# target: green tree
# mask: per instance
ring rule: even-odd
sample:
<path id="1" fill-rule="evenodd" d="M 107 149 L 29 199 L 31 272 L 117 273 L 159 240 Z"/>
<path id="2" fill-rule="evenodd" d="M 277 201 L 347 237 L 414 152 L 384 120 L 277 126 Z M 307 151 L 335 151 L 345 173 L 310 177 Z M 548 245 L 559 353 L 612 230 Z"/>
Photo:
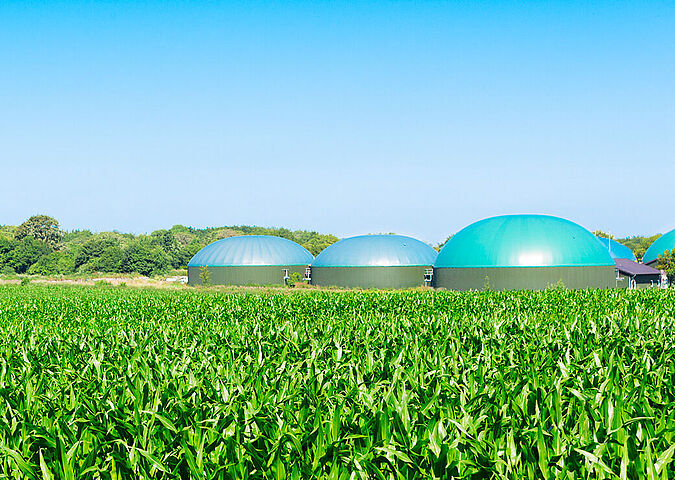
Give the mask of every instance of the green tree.
<path id="1" fill-rule="evenodd" d="M 45 275 L 43 276 L 62 274 L 71 272 L 62 272 L 61 269 L 63 267 L 62 260 L 68 256 L 61 252 L 53 252 L 39 258 L 27 271 L 28 274 L 33 275 Z"/>
<path id="2" fill-rule="evenodd" d="M 668 281 L 672 284 L 675 280 L 675 249 L 671 250 L 666 250 L 663 255 L 659 257 L 657 264 L 657 268 L 665 271 L 668 277 Z"/>
<path id="3" fill-rule="evenodd" d="M 63 232 L 60 230 L 58 221 L 52 217 L 44 215 L 37 215 L 31 217 L 19 226 L 15 232 L 15 239 L 20 240 L 29 237 L 39 240 L 47 244 L 50 248 L 55 249 L 63 237 Z"/>
<path id="4" fill-rule="evenodd" d="M 118 238 L 110 236 L 106 234 L 99 234 L 84 242 L 74 254 L 74 261 L 75 267 L 83 271 L 90 272 L 94 271 L 111 273 L 120 272 L 124 254 Z"/>
<path id="5" fill-rule="evenodd" d="M 10 274 L 15 272 L 14 267 L 10 264 L 11 257 L 11 253 L 16 246 L 17 241 L 8 239 L 0 236 L 0 273 Z"/>
<path id="6" fill-rule="evenodd" d="M 16 242 L 15 246 L 8 255 L 8 263 L 18 274 L 26 273 L 31 266 L 37 262 L 41 257 L 49 255 L 52 251 L 50 247 L 44 242 L 31 237 L 25 237 L 20 241 Z"/>
<path id="7" fill-rule="evenodd" d="M 438 251 L 439 251 L 446 245 L 449 240 L 453 238 L 454 234 L 452 234 L 447 237 L 445 241 L 439 244 L 435 247 L 434 248 Z"/>
<path id="8" fill-rule="evenodd" d="M 644 254 L 649 247 L 655 240 L 661 236 L 660 234 L 647 237 L 643 236 L 635 236 L 617 239 L 614 239 L 626 246 L 630 248 L 633 252 L 638 260 L 641 261 Z"/>
<path id="9" fill-rule="evenodd" d="M 165 272 L 170 267 L 170 260 L 164 251 L 158 247 L 154 247 L 146 241 L 141 240 L 133 243 L 125 250 L 121 264 L 121 271 L 128 273 L 138 273 L 148 276 Z"/>

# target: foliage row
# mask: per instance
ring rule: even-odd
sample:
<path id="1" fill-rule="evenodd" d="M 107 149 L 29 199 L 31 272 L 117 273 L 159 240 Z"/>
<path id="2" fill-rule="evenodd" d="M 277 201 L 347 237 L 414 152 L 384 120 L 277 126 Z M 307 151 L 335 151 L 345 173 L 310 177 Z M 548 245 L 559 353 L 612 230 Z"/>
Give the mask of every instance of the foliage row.
<path id="1" fill-rule="evenodd" d="M 497 293 L 407 292 L 300 292 L 293 294 L 226 294 L 204 291 L 170 292 L 128 289 L 7 286 L 0 288 L 0 478 L 96 479 L 251 478 L 402 479 L 425 478 L 673 478 L 675 442 L 675 291 L 563 291 Z"/>
<path id="2" fill-rule="evenodd" d="M 0 274 L 67 275 L 77 273 L 139 273 L 143 275 L 151 275 L 164 273 L 171 269 L 185 269 L 191 257 L 205 246 L 219 239 L 240 235 L 262 234 L 279 236 L 298 242 L 315 255 L 323 249 L 338 240 L 333 236 L 304 231 L 293 231 L 283 228 L 268 228 L 244 226 L 198 229 L 177 225 L 168 230 L 158 230 L 149 235 L 137 235 L 108 232 L 95 234 L 87 230 L 68 232 L 61 231 L 58 222 L 51 217 L 40 215 L 32 217 L 17 228 L 0 228 Z"/>

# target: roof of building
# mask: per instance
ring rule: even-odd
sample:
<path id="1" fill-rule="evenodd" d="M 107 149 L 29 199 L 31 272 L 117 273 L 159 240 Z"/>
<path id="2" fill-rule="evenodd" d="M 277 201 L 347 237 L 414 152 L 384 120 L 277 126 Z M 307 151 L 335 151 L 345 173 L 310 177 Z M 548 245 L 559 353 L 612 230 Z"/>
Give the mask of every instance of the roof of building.
<path id="1" fill-rule="evenodd" d="M 665 253 L 666 250 L 675 250 L 675 229 L 674 229 L 655 240 L 645 253 L 643 257 L 643 263 L 650 263 L 656 260 Z"/>
<path id="2" fill-rule="evenodd" d="M 293 241 L 281 237 L 262 235 L 244 235 L 219 240 L 205 247 L 195 254 L 188 264 L 189 267 L 212 266 L 272 266 L 309 265 L 314 258 L 308 250 Z"/>
<path id="3" fill-rule="evenodd" d="M 362 235 L 341 240 L 320 252 L 312 264 L 312 267 L 363 267 L 386 266 L 432 266 L 438 253 L 427 244 L 411 237 L 396 235 Z"/>
<path id="4" fill-rule="evenodd" d="M 435 267 L 444 268 L 519 267 L 563 267 L 586 266 L 615 266 L 614 262 L 608 250 L 602 246 L 591 232 L 577 224 L 561 218 L 545 215 L 506 215 L 485 219 L 469 225 L 451 238 L 438 255 Z"/>
<path id="5" fill-rule="evenodd" d="M 626 259 L 620 258 L 616 258 L 615 261 L 618 270 L 622 273 L 628 274 L 633 276 L 640 275 L 660 275 L 660 271 L 656 269 L 646 265 L 642 264 Z"/>
<path id="6" fill-rule="evenodd" d="M 609 250 L 610 254 L 614 259 L 621 258 L 628 259 L 633 261 L 637 261 L 636 257 L 630 248 L 614 240 L 603 237 L 595 237 Z"/>

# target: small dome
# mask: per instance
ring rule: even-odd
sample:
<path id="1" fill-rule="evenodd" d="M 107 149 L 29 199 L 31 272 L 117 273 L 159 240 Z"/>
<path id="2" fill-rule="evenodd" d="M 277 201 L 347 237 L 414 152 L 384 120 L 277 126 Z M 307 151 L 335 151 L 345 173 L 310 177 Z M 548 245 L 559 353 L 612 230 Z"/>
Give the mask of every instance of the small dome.
<path id="1" fill-rule="evenodd" d="M 596 237 L 603 245 L 604 247 L 608 249 L 612 258 L 628 259 L 635 262 L 637 260 L 634 254 L 630 248 L 614 240 L 603 237 Z"/>
<path id="2" fill-rule="evenodd" d="M 432 247 L 416 239 L 410 237 L 397 235 L 362 235 L 341 240 L 323 250 L 312 263 L 312 267 L 348 267 L 393 266 L 432 266 L 438 254 Z"/>
<path id="3" fill-rule="evenodd" d="M 466 227 L 451 238 L 440 252 L 434 267 L 439 268 L 523 267 L 615 266 L 615 264 L 607 249 L 602 246 L 591 232 L 577 224 L 561 218 L 545 215 L 505 215 L 482 220 Z"/>
<path id="4" fill-rule="evenodd" d="M 648 248 L 643 257 L 643 263 L 650 263 L 656 260 L 668 250 L 669 251 L 675 250 L 675 230 L 671 230 L 671 231 L 663 235 L 654 241 L 650 247 Z"/>
<path id="5" fill-rule="evenodd" d="M 314 258 L 308 250 L 293 241 L 281 237 L 262 235 L 245 235 L 219 240 L 205 247 L 195 254 L 187 265 L 191 267 L 207 266 L 211 267 L 230 266 L 276 266 L 309 265 Z"/>

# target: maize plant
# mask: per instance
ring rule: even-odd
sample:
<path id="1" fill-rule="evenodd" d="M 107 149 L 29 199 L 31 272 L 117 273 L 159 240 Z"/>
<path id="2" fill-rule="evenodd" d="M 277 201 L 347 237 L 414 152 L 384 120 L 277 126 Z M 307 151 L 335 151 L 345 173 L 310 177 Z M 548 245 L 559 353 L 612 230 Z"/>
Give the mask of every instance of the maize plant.
<path id="1" fill-rule="evenodd" d="M 0 479 L 415 479 L 434 478 L 583 479 L 675 479 L 675 290 L 502 292 L 364 291 L 233 292 L 42 286 L 0 286 Z"/>

